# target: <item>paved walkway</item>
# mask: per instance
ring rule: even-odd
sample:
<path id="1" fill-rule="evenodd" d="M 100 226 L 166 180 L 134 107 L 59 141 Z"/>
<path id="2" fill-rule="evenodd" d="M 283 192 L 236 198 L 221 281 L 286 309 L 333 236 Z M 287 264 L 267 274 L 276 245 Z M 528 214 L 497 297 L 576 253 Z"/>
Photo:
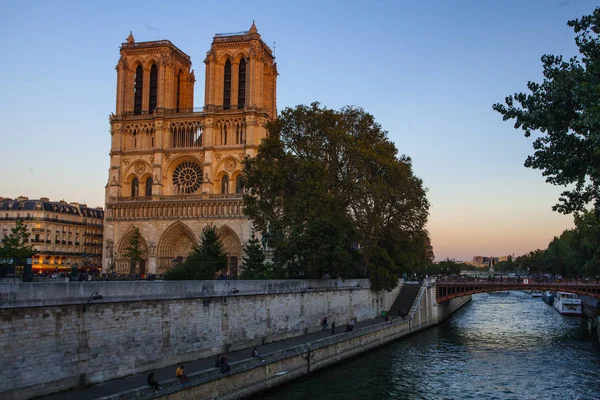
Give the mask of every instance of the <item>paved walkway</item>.
<path id="1" fill-rule="evenodd" d="M 96 384 L 83 389 L 74 389 L 38 398 L 48 400 L 78 400 L 82 399 L 89 400 L 111 395 L 140 387 L 147 387 L 147 375 L 150 371 L 145 372 Z M 266 354 L 331 336 L 331 327 L 326 332 L 320 331 L 259 346 L 258 351 L 261 356 Z M 186 373 L 188 377 L 193 373 L 206 370 L 214 369 L 215 356 L 213 356 L 184 363 Z M 160 383 L 175 379 L 175 371 L 179 364 L 174 365 L 154 370 L 156 380 Z M 229 364 L 251 358 L 252 348 L 226 353 Z M 354 329 L 358 329 L 383 322 L 383 318 L 370 319 L 372 320 L 359 321 Z M 345 325 L 336 327 L 336 334 L 345 332 Z"/>

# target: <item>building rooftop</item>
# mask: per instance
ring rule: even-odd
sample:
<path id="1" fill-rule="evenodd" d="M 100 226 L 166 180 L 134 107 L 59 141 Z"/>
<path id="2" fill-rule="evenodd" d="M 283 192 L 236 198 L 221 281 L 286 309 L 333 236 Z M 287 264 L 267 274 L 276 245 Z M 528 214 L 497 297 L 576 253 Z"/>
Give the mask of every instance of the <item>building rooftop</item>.
<path id="1" fill-rule="evenodd" d="M 71 215 L 79 215 L 91 218 L 103 219 L 104 215 L 103 209 L 99 208 L 92 208 L 75 203 L 69 204 L 64 201 L 56 202 L 52 202 L 45 198 L 31 200 L 26 197 L 20 197 L 14 200 L 8 198 L 0 199 L 0 211 L 4 210 L 5 211 L 31 210 L 46 211 Z"/>

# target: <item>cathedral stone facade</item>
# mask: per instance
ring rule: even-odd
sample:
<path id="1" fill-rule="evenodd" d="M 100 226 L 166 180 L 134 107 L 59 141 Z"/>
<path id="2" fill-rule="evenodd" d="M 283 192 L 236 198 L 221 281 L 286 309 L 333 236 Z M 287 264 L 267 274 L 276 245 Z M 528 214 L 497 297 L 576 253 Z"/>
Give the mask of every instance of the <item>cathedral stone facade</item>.
<path id="1" fill-rule="evenodd" d="M 249 31 L 229 34 L 216 34 L 205 59 L 205 106 L 197 110 L 193 107 L 195 78 L 190 57 L 167 40 L 136 42 L 132 33 L 121 46 L 117 72 L 116 112 L 110 116 L 111 134 L 110 165 L 106 194 L 103 258 L 103 268 L 108 271 L 114 265 L 116 273 L 164 273 L 175 261 L 185 258 L 199 241 L 201 230 L 207 223 L 216 226 L 229 257 L 229 274 L 237 275 L 244 245 L 251 236 L 251 221 L 244 215 L 242 194 L 244 190 L 242 175 L 242 160 L 248 156 L 253 157 L 266 133 L 265 123 L 276 117 L 276 88 L 277 68 L 272 51 L 262 40 L 253 22 Z M 132 266 L 123 255 L 136 226 L 142 234 L 143 261 Z"/>

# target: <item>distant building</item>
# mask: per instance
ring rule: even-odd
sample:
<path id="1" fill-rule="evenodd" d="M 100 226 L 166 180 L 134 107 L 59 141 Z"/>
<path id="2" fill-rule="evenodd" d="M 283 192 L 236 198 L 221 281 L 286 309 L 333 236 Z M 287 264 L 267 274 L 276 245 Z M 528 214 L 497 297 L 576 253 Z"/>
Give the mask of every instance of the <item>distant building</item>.
<path id="1" fill-rule="evenodd" d="M 92 270 L 101 268 L 103 225 L 104 212 L 101 207 L 89 208 L 85 204 L 73 203 L 68 203 L 64 201 L 52 202 L 43 197 L 38 200 L 31 200 L 25 196 L 14 199 L 0 199 L 0 239 L 9 235 L 17 220 L 22 220 L 30 234 L 28 245 L 32 245 L 37 252 L 32 258 L 32 266 L 34 271 L 66 271 L 76 264 L 80 268 L 87 270 Z"/>
<path id="2" fill-rule="evenodd" d="M 509 260 L 510 255 L 505 256 L 494 257 L 480 256 L 474 256 L 472 262 L 468 262 L 468 264 L 472 265 L 479 268 L 489 268 L 490 264 L 494 265 L 500 262 L 504 262 Z"/>

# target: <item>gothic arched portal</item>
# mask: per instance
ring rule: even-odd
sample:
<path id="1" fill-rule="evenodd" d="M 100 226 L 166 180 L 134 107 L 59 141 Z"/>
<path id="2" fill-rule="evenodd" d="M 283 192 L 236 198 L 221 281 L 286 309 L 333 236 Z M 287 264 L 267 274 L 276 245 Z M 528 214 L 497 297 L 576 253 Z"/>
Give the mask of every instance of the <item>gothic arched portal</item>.
<path id="1" fill-rule="evenodd" d="M 239 265 L 242 254 L 242 250 L 241 241 L 235 231 L 226 225 L 224 225 L 218 229 L 218 234 L 228 258 L 228 270 L 222 272 L 226 272 L 228 276 L 236 278 L 239 273 Z"/>
<path id="2" fill-rule="evenodd" d="M 158 258 L 157 269 L 157 273 L 163 273 L 173 266 L 173 260 L 184 260 L 192 251 L 197 242 L 196 238 L 190 228 L 181 222 L 178 221 L 174 223 L 165 230 L 158 243 L 157 252 Z"/>
<path id="3" fill-rule="evenodd" d="M 130 260 L 125 257 L 127 250 L 130 245 L 131 238 L 133 237 L 135 231 L 133 225 L 122 238 L 117 247 L 117 250 L 115 262 L 115 272 L 119 274 L 130 274 L 135 273 L 142 274 L 146 274 L 147 272 L 148 247 L 146 241 L 142 235 L 140 235 L 140 248 L 142 252 L 142 260 L 136 265 L 131 263 Z"/>

